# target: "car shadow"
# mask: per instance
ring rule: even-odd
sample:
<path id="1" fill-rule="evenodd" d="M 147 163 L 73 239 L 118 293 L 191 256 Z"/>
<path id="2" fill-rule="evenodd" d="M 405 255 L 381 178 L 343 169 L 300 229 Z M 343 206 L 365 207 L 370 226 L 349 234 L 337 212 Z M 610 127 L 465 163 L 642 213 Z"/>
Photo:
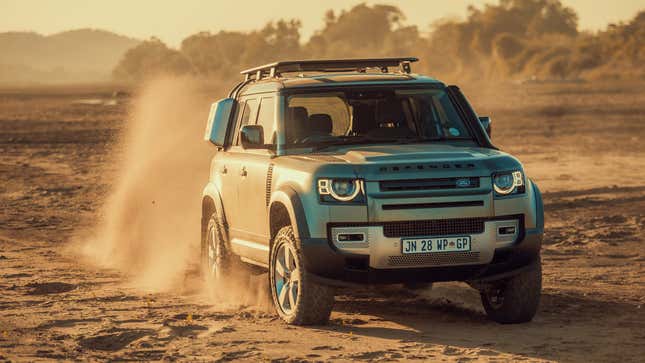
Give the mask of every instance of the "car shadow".
<path id="1" fill-rule="evenodd" d="M 645 326 L 642 312 L 637 305 L 618 302 L 608 302 L 581 295 L 569 295 L 547 291 L 543 292 L 539 312 L 531 323 L 504 325 L 488 320 L 480 304 L 478 292 L 464 285 L 454 284 L 431 294 L 413 294 L 403 289 L 393 290 L 389 287 L 380 292 L 378 287 L 350 294 L 339 294 L 335 308 L 341 318 L 332 319 L 329 325 L 320 329 L 349 333 L 355 336 L 363 336 L 400 341 L 402 353 L 436 345 L 451 347 L 446 352 L 492 356 L 507 353 L 534 359 L 550 359 L 570 361 L 588 361 L 592 351 L 594 360 L 624 361 L 637 360 L 633 355 L 640 332 Z"/>

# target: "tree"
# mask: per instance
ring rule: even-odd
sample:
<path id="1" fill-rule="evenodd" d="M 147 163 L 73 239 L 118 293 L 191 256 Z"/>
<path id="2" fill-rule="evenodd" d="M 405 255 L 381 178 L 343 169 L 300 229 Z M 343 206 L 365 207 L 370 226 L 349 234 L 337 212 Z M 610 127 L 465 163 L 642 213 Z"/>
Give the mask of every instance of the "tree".
<path id="1" fill-rule="evenodd" d="M 405 18 L 401 10 L 394 6 L 384 5 L 369 6 L 364 4 L 360 4 L 347 11 L 343 11 L 337 16 L 331 11 L 326 14 L 324 28 L 313 36 L 305 47 L 305 51 L 309 53 L 314 57 L 339 57 L 366 56 L 372 54 L 382 54 L 382 45 L 386 38 L 391 35 L 394 30 L 400 27 L 401 21 Z"/>
<path id="2" fill-rule="evenodd" d="M 183 74 L 192 73 L 205 77 L 229 81 L 239 79 L 238 70 L 277 60 L 300 58 L 331 58 L 397 56 L 420 56 L 421 62 L 413 67 L 419 72 L 439 75 L 443 78 L 478 79 L 537 76 L 542 77 L 600 77 L 604 74 L 628 74 L 632 77 L 645 74 L 645 11 L 641 11 L 631 22 L 610 25 L 607 30 L 596 33 L 577 33 L 577 14 L 559 0 L 500 0 L 495 4 L 488 4 L 482 7 L 469 6 L 466 19 L 443 19 L 434 23 L 429 36 L 422 36 L 416 26 L 405 26 L 404 15 L 396 6 L 360 4 L 339 13 L 329 10 L 324 14 L 324 25 L 304 46 L 300 40 L 301 22 L 295 19 L 270 22 L 260 29 L 247 32 L 201 32 L 185 38 L 179 50 L 170 49 L 158 39 L 153 38 L 128 51 L 114 71 L 115 78 L 137 80 L 159 73 Z"/>
<path id="3" fill-rule="evenodd" d="M 181 52 L 169 48 L 157 38 L 153 37 L 127 51 L 116 67 L 113 72 L 114 77 L 119 80 L 132 81 L 138 81 L 162 74 L 167 74 L 178 75 L 190 73 L 192 70 L 190 63 L 187 59 Z"/>

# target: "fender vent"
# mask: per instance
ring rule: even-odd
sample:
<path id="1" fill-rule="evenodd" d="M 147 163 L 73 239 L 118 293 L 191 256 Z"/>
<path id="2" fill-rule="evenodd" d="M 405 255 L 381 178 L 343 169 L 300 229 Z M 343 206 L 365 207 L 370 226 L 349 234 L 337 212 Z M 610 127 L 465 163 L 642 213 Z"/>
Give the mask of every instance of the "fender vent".
<path id="1" fill-rule="evenodd" d="M 272 162 L 269 166 L 267 173 L 266 181 L 265 200 L 266 206 L 268 207 L 270 201 L 272 184 L 272 180 L 274 165 Z"/>

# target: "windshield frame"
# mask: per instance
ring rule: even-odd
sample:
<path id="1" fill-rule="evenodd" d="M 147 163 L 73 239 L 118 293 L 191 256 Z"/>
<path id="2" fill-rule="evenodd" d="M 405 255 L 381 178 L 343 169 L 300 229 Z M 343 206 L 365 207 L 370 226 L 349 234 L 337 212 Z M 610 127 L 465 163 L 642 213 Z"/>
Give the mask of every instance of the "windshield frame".
<path id="1" fill-rule="evenodd" d="M 284 88 L 280 91 L 281 107 L 284 111 L 280 121 L 279 132 L 283 134 L 277 139 L 284 142 L 278 147 L 287 154 L 303 154 L 314 153 L 335 148 L 346 148 L 355 145 L 359 146 L 374 145 L 390 145 L 420 143 L 449 142 L 455 142 L 463 144 L 465 140 L 474 145 L 483 146 L 477 133 L 482 131 L 475 128 L 463 113 L 461 107 L 456 104 L 447 87 L 442 83 L 434 83 L 410 85 L 411 84 L 397 84 L 351 85 L 328 86 L 320 87 Z M 295 144 L 286 142 L 286 111 L 289 106 L 289 97 L 296 95 L 328 94 L 351 91 L 359 91 L 364 89 L 371 91 L 381 89 L 389 91 L 418 90 L 443 90 L 447 95 L 449 100 L 468 133 L 468 137 L 434 138 L 426 138 L 420 137 L 405 139 L 376 139 L 366 140 L 367 137 L 355 136 L 357 142 L 353 142 L 347 137 L 333 142 L 325 143 L 320 142 Z M 338 142 L 343 139 L 348 142 Z"/>

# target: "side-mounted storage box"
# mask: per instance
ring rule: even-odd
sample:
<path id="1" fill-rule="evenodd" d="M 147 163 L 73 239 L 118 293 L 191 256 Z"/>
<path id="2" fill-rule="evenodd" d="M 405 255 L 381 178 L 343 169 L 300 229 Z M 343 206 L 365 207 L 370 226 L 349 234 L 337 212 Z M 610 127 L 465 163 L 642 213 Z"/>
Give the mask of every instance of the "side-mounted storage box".
<path id="1" fill-rule="evenodd" d="M 228 124 L 236 102 L 234 98 L 224 98 L 212 104 L 207 122 L 204 138 L 205 141 L 209 141 L 215 145 L 220 147 L 224 146 L 227 132 Z"/>

